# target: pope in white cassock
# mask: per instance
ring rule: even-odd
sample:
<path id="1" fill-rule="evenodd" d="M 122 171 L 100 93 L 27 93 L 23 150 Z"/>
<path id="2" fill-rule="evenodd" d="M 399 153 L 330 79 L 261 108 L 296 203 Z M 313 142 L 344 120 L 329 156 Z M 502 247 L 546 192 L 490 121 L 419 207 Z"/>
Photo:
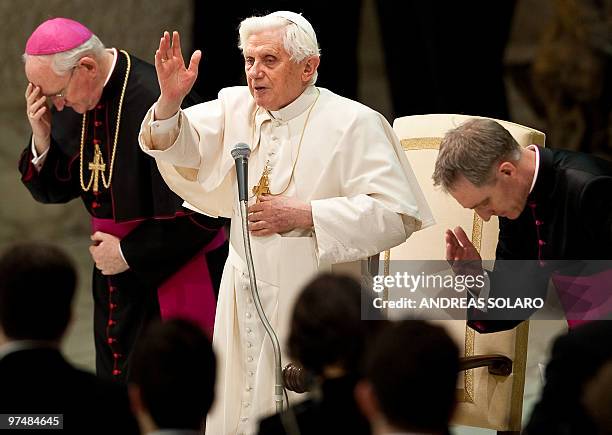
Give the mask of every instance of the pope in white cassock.
<path id="1" fill-rule="evenodd" d="M 314 86 L 320 59 L 315 32 L 306 18 L 291 12 L 276 12 L 266 16 L 245 19 L 240 26 L 240 47 L 243 53 L 248 86 L 221 89 L 216 100 L 181 110 L 179 106 L 196 79 L 201 52 L 195 51 L 186 69 L 181 52 L 179 34 L 165 32 L 154 58 L 162 95 L 143 120 L 139 139 L 142 149 L 155 158 L 167 183 L 191 207 L 207 215 L 231 217 L 230 250 L 220 289 L 213 341 L 219 364 L 215 403 L 206 423 L 206 434 L 251 433 L 257 428 L 257 418 L 274 412 L 274 361 L 272 347 L 258 318 L 250 293 L 241 229 L 236 176 L 230 151 L 237 142 L 250 144 L 249 181 L 253 195 L 249 203 L 249 227 L 256 274 L 263 307 L 284 346 L 293 302 L 302 285 L 317 272 L 337 264 L 358 261 L 402 243 L 415 231 L 431 224 L 433 219 L 397 137 L 383 116 L 363 105 Z"/>

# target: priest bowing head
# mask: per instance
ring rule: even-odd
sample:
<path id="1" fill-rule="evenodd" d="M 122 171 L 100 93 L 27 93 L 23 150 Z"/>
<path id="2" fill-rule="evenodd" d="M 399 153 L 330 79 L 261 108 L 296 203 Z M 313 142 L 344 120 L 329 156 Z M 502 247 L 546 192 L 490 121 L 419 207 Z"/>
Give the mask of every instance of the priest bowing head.
<path id="1" fill-rule="evenodd" d="M 32 33 L 26 44 L 24 58 L 26 75 L 29 82 L 26 93 L 28 116 L 32 125 L 49 123 L 49 110 L 46 103 L 48 99 L 59 112 L 68 106 L 78 113 L 83 113 L 94 108 L 100 99 L 104 85 L 113 62 L 113 56 L 105 48 L 101 41 L 84 25 L 67 18 L 56 18 L 44 22 Z M 37 126 L 41 130 L 44 126 Z"/>

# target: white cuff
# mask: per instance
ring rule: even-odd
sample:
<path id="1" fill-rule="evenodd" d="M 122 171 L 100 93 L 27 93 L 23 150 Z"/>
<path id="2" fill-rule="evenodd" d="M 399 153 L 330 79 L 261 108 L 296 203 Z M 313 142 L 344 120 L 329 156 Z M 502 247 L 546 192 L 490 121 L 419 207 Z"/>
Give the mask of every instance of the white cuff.
<path id="1" fill-rule="evenodd" d="M 121 257 L 124 262 L 128 267 L 128 268 L 130 267 L 125 258 L 123 252 L 122 254 L 121 243 L 119 243 L 119 253 Z"/>
<path id="2" fill-rule="evenodd" d="M 484 276 L 484 285 L 477 293 L 472 289 L 468 289 L 469 294 L 474 298 L 477 299 L 485 300 L 486 302 L 483 308 L 477 308 L 483 312 L 487 312 L 487 307 L 490 291 L 491 284 L 489 275 L 486 270 L 483 270 Z"/>
<path id="3" fill-rule="evenodd" d="M 157 104 L 156 102 L 153 106 L 153 115 L 149 124 L 151 131 L 151 135 L 160 135 L 167 134 L 171 132 L 178 127 L 179 115 L 181 111 L 180 109 L 170 118 L 163 120 L 155 120 L 155 111 Z"/>
<path id="4" fill-rule="evenodd" d="M 42 153 L 43 154 L 38 155 L 36 148 L 34 144 L 34 140 L 32 137 L 31 144 L 31 151 L 34 157 L 31 161 L 37 171 L 40 171 L 42 168 L 46 159 L 47 153 L 48 155 L 49 148 Z"/>

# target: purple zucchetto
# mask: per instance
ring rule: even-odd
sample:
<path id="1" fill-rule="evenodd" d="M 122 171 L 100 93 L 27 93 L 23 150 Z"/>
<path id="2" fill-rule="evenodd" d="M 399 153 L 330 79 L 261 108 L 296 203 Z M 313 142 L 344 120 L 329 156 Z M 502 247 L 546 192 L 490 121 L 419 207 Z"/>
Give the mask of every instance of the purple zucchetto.
<path id="1" fill-rule="evenodd" d="M 39 25 L 27 40 L 25 51 L 26 55 L 48 55 L 63 52 L 78 47 L 91 38 L 93 34 L 87 27 L 76 21 L 65 18 L 55 18 L 46 21 Z"/>

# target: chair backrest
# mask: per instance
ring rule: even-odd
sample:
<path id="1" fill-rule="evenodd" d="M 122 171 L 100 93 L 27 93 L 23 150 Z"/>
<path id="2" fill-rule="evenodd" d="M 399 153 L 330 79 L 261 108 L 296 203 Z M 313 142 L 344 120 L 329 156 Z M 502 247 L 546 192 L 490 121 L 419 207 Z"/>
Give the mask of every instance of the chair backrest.
<path id="1" fill-rule="evenodd" d="M 469 119 L 479 117 L 453 114 L 432 114 L 402 117 L 395 120 L 393 127 L 400 140 L 436 220 L 436 224 L 414 234 L 403 244 L 385 253 L 385 272 L 389 271 L 390 260 L 443 260 L 445 256 L 444 231 L 462 225 L 484 259 L 494 260 L 498 236 L 498 222 L 496 217 L 485 223 L 471 210 L 464 209 L 450 196 L 433 186 L 432 175 L 441 140 L 447 131 L 458 126 Z M 514 330 L 491 334 L 479 334 L 467 326 L 464 320 L 440 320 L 463 350 L 463 356 L 490 354 L 500 354 L 508 356 L 513 362 L 513 373 L 507 377 L 492 375 L 484 368 L 467 370 L 460 378 L 458 389 L 459 404 L 453 423 L 504 431 L 520 431 L 529 325 L 526 321 Z M 532 144 L 544 145 L 545 135 L 537 130 L 509 122 L 496 120 L 508 130 L 522 147 Z"/>

